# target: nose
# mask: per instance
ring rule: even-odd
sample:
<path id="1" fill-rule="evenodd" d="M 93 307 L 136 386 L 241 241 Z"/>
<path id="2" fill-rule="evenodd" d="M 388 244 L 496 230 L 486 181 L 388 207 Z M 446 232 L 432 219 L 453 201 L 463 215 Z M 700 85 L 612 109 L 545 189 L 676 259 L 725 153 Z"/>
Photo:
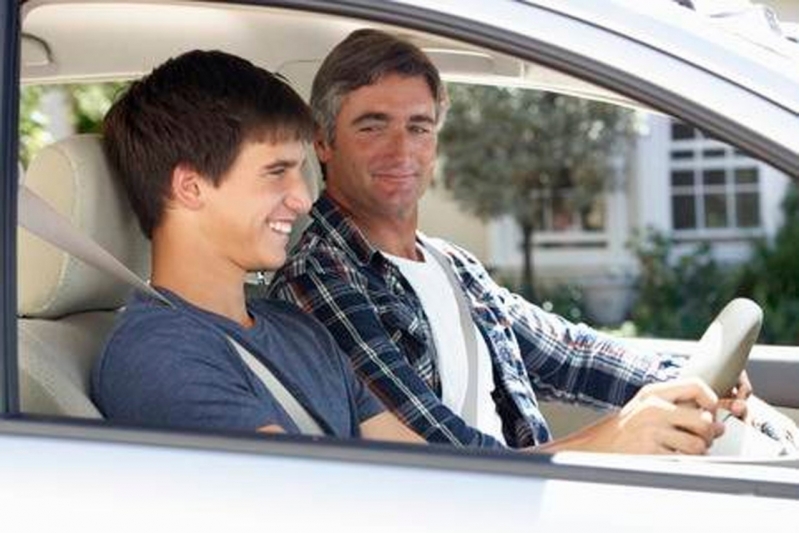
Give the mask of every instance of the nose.
<path id="1" fill-rule="evenodd" d="M 287 208 L 299 215 L 308 213 L 312 204 L 309 188 L 305 177 L 299 168 L 293 174 L 284 202 Z"/>
<path id="2" fill-rule="evenodd" d="M 390 138 L 390 143 L 389 143 L 392 153 L 397 156 L 401 157 L 411 152 L 412 137 L 410 132 L 404 127 L 398 127 L 393 129 Z"/>

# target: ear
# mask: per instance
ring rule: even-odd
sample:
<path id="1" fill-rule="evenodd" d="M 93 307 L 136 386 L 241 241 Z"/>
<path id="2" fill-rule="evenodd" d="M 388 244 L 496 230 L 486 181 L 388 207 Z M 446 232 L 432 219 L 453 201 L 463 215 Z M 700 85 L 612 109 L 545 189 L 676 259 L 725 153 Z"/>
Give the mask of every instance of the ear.
<path id="1" fill-rule="evenodd" d="M 191 167 L 185 164 L 179 164 L 172 170 L 171 193 L 172 201 L 188 209 L 195 210 L 200 208 L 204 204 L 203 191 L 206 184 L 204 178 L 196 171 Z"/>
<path id="2" fill-rule="evenodd" d="M 320 129 L 317 129 L 314 141 L 314 147 L 318 160 L 322 165 L 328 162 L 332 156 L 332 145 L 325 140 L 325 136 Z"/>

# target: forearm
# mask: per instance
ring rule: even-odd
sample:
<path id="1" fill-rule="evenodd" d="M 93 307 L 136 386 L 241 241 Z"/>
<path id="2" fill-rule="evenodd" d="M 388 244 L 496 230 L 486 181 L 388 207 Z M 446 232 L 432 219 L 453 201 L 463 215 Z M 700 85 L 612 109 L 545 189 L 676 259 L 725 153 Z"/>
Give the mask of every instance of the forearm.
<path id="1" fill-rule="evenodd" d="M 427 442 L 416 433 L 412 431 L 390 412 L 385 411 L 361 423 L 360 428 L 361 436 L 366 439 L 422 444 Z"/>
<path id="2" fill-rule="evenodd" d="M 574 324 L 552 314 L 548 313 L 525 301 L 519 303 L 518 298 L 514 303 L 514 328 L 527 370 L 542 396 L 570 402 L 578 402 L 600 407 L 620 406 L 627 402 L 646 384 L 663 381 L 677 376 L 681 360 L 655 353 L 647 353 L 632 349 L 619 340 L 595 330 L 584 324 Z"/>

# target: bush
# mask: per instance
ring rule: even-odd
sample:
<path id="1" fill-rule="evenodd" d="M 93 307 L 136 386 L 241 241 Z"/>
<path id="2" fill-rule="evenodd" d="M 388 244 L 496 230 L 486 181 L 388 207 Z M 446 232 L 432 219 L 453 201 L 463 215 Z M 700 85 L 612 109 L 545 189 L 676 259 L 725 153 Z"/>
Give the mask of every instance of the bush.
<path id="1" fill-rule="evenodd" d="M 799 345 L 799 193 L 795 186 L 791 186 L 782 204 L 784 223 L 771 243 L 765 241 L 757 243 L 751 261 L 742 267 L 737 280 L 738 292 L 758 302 L 764 310 L 764 321 L 760 342 Z"/>
<path id="2" fill-rule="evenodd" d="M 713 318 L 734 295 L 736 272 L 719 264 L 713 257 L 710 243 L 701 243 L 691 252 L 677 256 L 674 249 L 674 240 L 661 232 L 650 228 L 642 235 L 638 233 L 630 244 L 639 261 L 641 272 L 636 284 L 637 296 L 631 313 L 633 321 L 639 334 L 648 336 L 695 339 L 699 338 Z"/>

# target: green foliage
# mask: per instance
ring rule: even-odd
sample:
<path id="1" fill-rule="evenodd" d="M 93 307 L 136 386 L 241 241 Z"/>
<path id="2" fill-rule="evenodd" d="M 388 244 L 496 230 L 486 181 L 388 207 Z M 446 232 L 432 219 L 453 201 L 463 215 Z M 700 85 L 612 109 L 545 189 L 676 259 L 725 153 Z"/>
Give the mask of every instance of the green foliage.
<path id="1" fill-rule="evenodd" d="M 32 155 L 52 140 L 47 131 L 48 119 L 40 110 L 40 104 L 43 91 L 42 87 L 23 87 L 20 94 L 20 121 L 19 125 L 20 145 L 20 161 L 27 167 Z"/>
<path id="2" fill-rule="evenodd" d="M 729 300 L 737 296 L 745 296 L 757 302 L 764 309 L 764 320 L 759 343 L 799 345 L 799 231 L 799 191 L 792 185 L 783 202 L 784 222 L 772 242 L 764 241 L 755 242 L 751 260 L 739 266 L 725 268 L 713 260 L 709 243 L 699 244 L 692 253 L 675 258 L 673 241 L 661 233 L 650 230 L 643 236 L 638 236 L 631 245 L 637 256 L 641 267 L 638 289 L 639 294 L 631 316 L 640 334 L 654 336 L 698 338 L 713 318 Z"/>
<path id="3" fill-rule="evenodd" d="M 516 280 L 506 275 L 495 275 L 494 278 L 498 284 L 536 304 L 546 311 L 559 315 L 573 322 L 579 322 L 585 320 L 586 314 L 583 290 L 578 286 L 571 284 L 562 284 L 539 287 L 534 293 Z"/>
<path id="4" fill-rule="evenodd" d="M 49 91 L 65 91 L 75 133 L 99 133 L 102 120 L 119 92 L 128 85 L 127 81 L 103 83 L 48 86 L 34 86 L 24 87 L 21 92 L 20 107 L 20 159 L 26 167 L 37 150 L 54 140 L 47 129 L 49 122 L 48 118 L 41 109 L 42 98 Z"/>
<path id="5" fill-rule="evenodd" d="M 677 255 L 674 249 L 675 243 L 670 237 L 650 228 L 643 235 L 637 234 L 630 244 L 639 261 L 641 272 L 637 284 L 637 296 L 631 315 L 639 334 L 647 336 L 698 339 L 713 318 L 734 295 L 735 271 L 722 266 L 713 258 L 710 245 L 706 242 L 698 245 L 689 253 Z"/>
<path id="6" fill-rule="evenodd" d="M 102 120 L 120 91 L 128 86 L 128 82 L 110 82 L 108 83 L 73 85 L 66 88 L 69 93 L 73 109 L 75 132 L 80 133 L 99 133 Z"/>
<path id="7" fill-rule="evenodd" d="M 765 241 L 757 243 L 752 259 L 742 267 L 738 280 L 739 293 L 757 301 L 764 310 L 764 321 L 760 342 L 799 345 L 799 192 L 795 186 L 791 186 L 783 201 L 784 222 L 771 243 Z"/>
<path id="8" fill-rule="evenodd" d="M 547 287 L 538 291 L 539 295 L 540 306 L 546 311 L 556 314 L 563 317 L 572 322 L 580 322 L 585 320 L 586 314 L 585 309 L 584 296 L 581 288 L 575 285 L 567 284 L 553 287 Z"/>

